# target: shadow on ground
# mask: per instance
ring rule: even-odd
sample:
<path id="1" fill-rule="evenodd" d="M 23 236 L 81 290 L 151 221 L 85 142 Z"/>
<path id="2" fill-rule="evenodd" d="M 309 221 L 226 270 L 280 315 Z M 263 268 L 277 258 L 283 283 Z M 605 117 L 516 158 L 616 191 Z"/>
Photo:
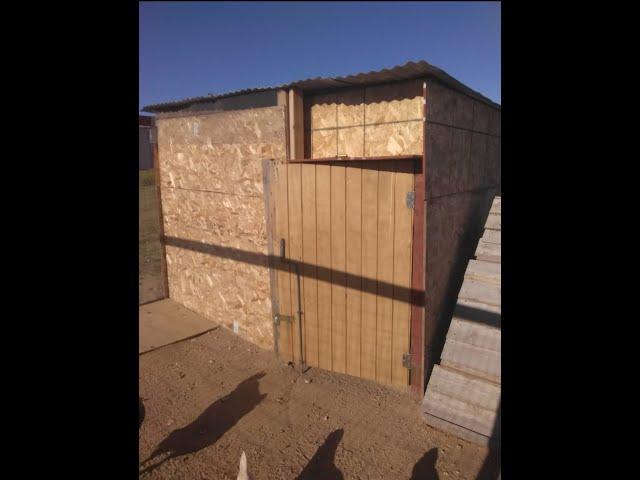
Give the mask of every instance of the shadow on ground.
<path id="1" fill-rule="evenodd" d="M 437 448 L 433 448 L 424 454 L 413 467 L 411 479 L 409 480 L 439 480 L 439 476 L 436 469 L 436 465 L 438 457 L 438 452 Z"/>
<path id="2" fill-rule="evenodd" d="M 313 480 L 317 479 L 330 480 L 343 480 L 344 476 L 334 463 L 336 451 L 344 433 L 344 429 L 337 429 L 328 435 L 324 443 L 318 449 L 307 465 L 295 480 Z"/>
<path id="3" fill-rule="evenodd" d="M 142 398 L 139 397 L 139 428 L 140 428 L 144 420 L 145 416 L 145 408 L 143 403 Z"/>
<path id="4" fill-rule="evenodd" d="M 151 472 L 170 459 L 197 452 L 212 445 L 237 423 L 241 418 L 252 410 L 265 398 L 267 394 L 260 394 L 258 380 L 266 374 L 262 372 L 243 381 L 229 394 L 210 405 L 201 415 L 188 425 L 172 432 L 158 445 L 154 451 L 141 465 L 144 465 L 159 457 L 166 456 L 159 461 L 144 468 L 140 473 Z"/>

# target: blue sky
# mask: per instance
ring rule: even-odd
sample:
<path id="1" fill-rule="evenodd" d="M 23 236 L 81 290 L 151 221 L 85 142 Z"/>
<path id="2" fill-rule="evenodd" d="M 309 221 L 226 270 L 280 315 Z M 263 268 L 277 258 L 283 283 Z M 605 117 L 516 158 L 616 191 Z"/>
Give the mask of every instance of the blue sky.
<path id="1" fill-rule="evenodd" d="M 316 76 L 340 76 L 390 67 L 412 61 L 424 60 L 441 68 L 459 80 L 493 100 L 501 104 L 500 2 L 218 2 L 204 3 L 140 2 L 139 73 L 139 106 L 191 97 L 262 86 L 271 86 Z"/>

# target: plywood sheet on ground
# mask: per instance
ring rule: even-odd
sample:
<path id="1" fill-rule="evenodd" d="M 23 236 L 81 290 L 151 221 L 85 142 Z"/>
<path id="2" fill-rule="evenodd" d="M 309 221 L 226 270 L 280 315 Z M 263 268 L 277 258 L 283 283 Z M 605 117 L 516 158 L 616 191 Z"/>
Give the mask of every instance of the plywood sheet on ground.
<path id="1" fill-rule="evenodd" d="M 216 324 L 170 299 L 159 300 L 139 307 L 139 354 L 153 350 L 206 332 L 217 327 Z"/>

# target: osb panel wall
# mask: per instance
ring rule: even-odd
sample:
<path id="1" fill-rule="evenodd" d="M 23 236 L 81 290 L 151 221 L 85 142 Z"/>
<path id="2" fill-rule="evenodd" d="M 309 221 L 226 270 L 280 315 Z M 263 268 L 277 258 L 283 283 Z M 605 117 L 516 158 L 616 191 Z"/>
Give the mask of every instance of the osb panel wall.
<path id="1" fill-rule="evenodd" d="M 219 112 L 182 117 L 164 117 L 157 120 L 162 203 L 166 247 L 169 294 L 171 298 L 217 323 L 233 329 L 234 320 L 238 322 L 240 335 L 263 348 L 272 348 L 273 342 L 265 223 L 261 160 L 265 158 L 285 159 L 285 120 L 283 107 L 269 107 L 250 110 Z"/>
<path id="2" fill-rule="evenodd" d="M 426 284 L 427 300 L 425 334 L 425 350 L 431 361 L 438 361 L 453 311 L 458 293 L 461 286 L 468 261 L 472 257 L 494 196 L 497 192 L 496 188 L 436 197 L 427 202 L 426 210 L 427 218 L 426 238 L 427 243 L 426 256 Z"/>
<path id="3" fill-rule="evenodd" d="M 426 164 L 427 227 L 426 274 L 427 307 L 426 312 L 425 345 L 431 361 L 438 361 L 467 264 L 473 254 L 494 196 L 500 189 L 501 142 L 500 111 L 490 106 L 447 88 L 435 81 L 427 81 Z"/>
<path id="4" fill-rule="evenodd" d="M 363 157 L 422 154 L 423 146 L 423 103 L 422 80 L 344 90 L 332 93 L 305 97 L 305 157 L 320 158 L 340 156 Z"/>
<path id="5" fill-rule="evenodd" d="M 427 198 L 492 187 L 500 184 L 501 160 L 501 127 L 500 110 L 443 86 L 436 81 L 430 80 L 427 84 L 427 134 L 426 150 L 427 171 L 426 184 Z"/>

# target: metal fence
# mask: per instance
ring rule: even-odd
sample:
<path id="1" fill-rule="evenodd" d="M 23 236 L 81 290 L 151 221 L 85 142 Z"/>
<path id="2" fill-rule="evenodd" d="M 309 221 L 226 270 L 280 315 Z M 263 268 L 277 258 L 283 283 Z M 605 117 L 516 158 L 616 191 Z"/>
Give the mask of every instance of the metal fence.
<path id="1" fill-rule="evenodd" d="M 163 252 L 161 241 L 160 208 L 158 194 L 155 181 L 156 177 L 154 169 L 139 171 L 139 305 L 167 297 L 166 287 Z"/>

